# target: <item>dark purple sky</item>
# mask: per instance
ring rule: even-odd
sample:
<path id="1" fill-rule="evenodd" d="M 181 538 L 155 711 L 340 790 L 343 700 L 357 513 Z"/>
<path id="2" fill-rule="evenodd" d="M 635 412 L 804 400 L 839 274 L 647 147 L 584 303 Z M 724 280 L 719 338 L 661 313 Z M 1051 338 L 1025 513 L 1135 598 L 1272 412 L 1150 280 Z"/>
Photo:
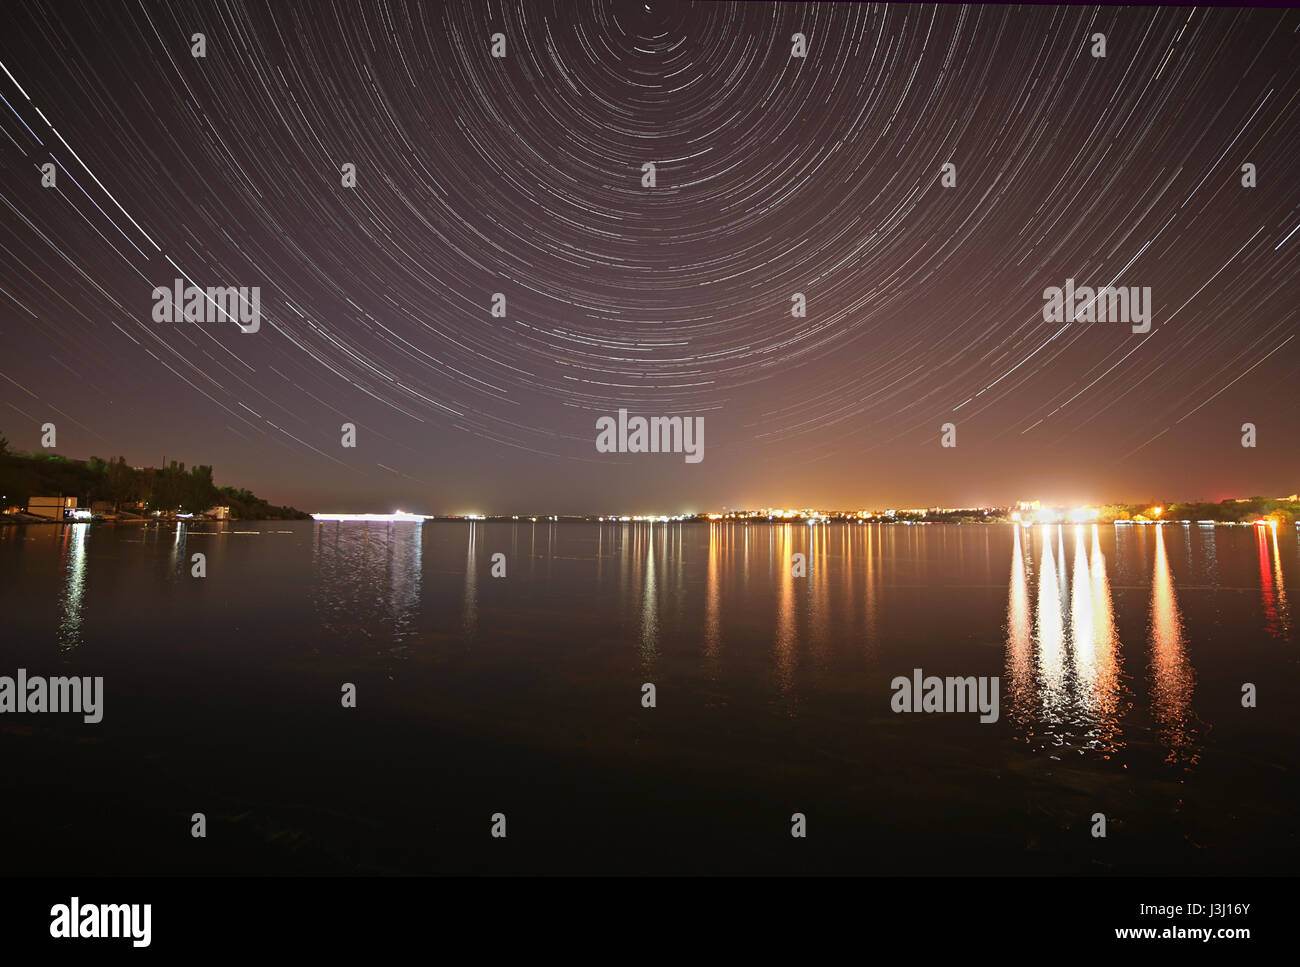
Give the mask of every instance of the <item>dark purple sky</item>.
<path id="1" fill-rule="evenodd" d="M 38 449 L 42 422 L 58 426 L 58 453 L 214 464 L 217 480 L 312 510 L 647 512 L 780 504 L 864 507 L 1290 494 L 1298 490 L 1300 171 L 1300 11 L 1224 9 L 790 4 L 280 2 L 250 5 L 145 3 L 9 3 L 0 45 L 0 430 L 18 449 Z M 152 289 L 178 278 L 177 265 L 200 286 L 261 286 L 261 327 L 152 321 Z M 704 417 L 706 455 L 597 453 L 595 420 L 623 407 L 635 415 Z M 1151 287 L 1152 330 L 1136 335 L 1126 323 L 1044 323 L 1043 290 L 1075 283 Z M 341 447 L 341 423 L 357 425 L 357 448 Z M 1241 447 L 1242 423 L 1257 425 L 1258 447 Z M 807 58 L 791 57 L 793 33 L 807 36 Z M 940 426 L 952 422 L 958 446 L 940 447 Z M 792 293 L 807 296 L 807 316 L 791 316 Z M 1255 164 L 1258 187 L 1242 187 L 1242 164 Z M 1105 33 L 1106 57 L 1092 57 L 1090 36 Z M 206 57 L 191 56 L 193 33 L 206 34 Z M 356 188 L 341 186 L 343 164 L 356 164 Z M 41 187 L 44 163 L 56 164 L 56 187 Z M 490 56 L 495 32 L 506 35 L 506 57 Z M 493 292 L 506 295 L 505 317 L 490 314 Z M 656 164 L 656 186 L 642 187 L 643 163 Z M 956 187 L 939 183 L 946 162 L 956 165 Z"/>

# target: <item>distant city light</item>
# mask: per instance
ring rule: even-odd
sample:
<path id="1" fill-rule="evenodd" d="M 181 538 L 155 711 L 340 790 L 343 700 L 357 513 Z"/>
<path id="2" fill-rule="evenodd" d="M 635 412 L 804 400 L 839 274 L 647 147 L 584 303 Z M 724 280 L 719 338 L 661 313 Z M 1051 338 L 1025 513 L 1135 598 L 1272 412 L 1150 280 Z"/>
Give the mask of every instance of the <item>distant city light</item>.
<path id="1" fill-rule="evenodd" d="M 319 521 L 421 521 L 433 518 L 428 515 L 409 514 L 399 510 L 391 514 L 324 514 L 318 513 L 312 515 L 313 519 Z"/>

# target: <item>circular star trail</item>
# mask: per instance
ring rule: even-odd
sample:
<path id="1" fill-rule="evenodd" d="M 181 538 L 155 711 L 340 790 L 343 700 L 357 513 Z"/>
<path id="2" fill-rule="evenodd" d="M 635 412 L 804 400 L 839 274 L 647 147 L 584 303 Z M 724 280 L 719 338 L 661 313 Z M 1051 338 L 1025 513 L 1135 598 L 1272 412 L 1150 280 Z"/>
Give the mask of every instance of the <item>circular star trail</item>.
<path id="1" fill-rule="evenodd" d="M 1293 485 L 1300 183 L 1300 13 L 1274 10 L 744 3 L 18 4 L 1 43 L 0 336 L 0 431 L 33 450 L 43 421 L 54 420 L 70 455 L 125 453 L 136 464 L 183 456 L 286 499 L 384 510 L 390 497 L 413 509 L 600 510 L 628 498 L 659 510 L 806 500 L 855 508 L 882 501 L 1004 503 L 1032 487 L 1108 499 L 1166 486 L 1187 497 Z M 705 416 L 707 459 L 697 466 L 596 453 L 594 420 L 623 408 L 635 414 Z M 151 291 L 182 276 L 200 286 L 261 286 L 262 328 L 153 322 Z M 1122 324 L 1044 323 L 1043 290 L 1065 283 L 1151 287 L 1153 328 L 1141 335 Z M 1258 454 L 1238 445 L 1243 420 L 1263 428 Z M 358 449 L 339 447 L 341 423 L 358 426 Z M 944 453 L 938 432 L 955 423 L 960 446 Z M 1242 187 L 1242 164 L 1256 165 L 1258 187 Z M 42 188 L 41 167 L 52 162 L 58 183 Z M 1107 38 L 1106 57 L 1090 53 L 1095 33 Z"/>

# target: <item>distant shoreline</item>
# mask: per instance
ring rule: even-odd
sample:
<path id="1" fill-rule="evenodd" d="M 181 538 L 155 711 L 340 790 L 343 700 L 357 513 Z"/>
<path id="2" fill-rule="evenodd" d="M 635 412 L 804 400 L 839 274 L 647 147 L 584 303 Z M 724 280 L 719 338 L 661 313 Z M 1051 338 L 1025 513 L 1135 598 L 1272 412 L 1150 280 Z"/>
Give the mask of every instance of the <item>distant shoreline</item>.
<path id="1" fill-rule="evenodd" d="M 651 524 L 668 523 L 750 525 L 789 524 L 793 525 L 862 524 L 897 526 L 960 526 L 977 527 L 995 525 L 1031 527 L 1046 526 L 1196 526 L 1245 527 L 1264 526 L 1259 522 L 1176 519 L 1139 521 L 1131 520 L 1097 521 L 1065 521 L 1043 522 L 991 518 L 982 521 L 944 520 L 924 521 L 845 517 L 833 518 L 769 518 L 765 517 L 710 519 L 704 516 L 668 517 L 655 516 L 630 519 L 568 515 L 526 516 L 467 516 L 415 515 L 399 518 L 376 515 L 364 516 L 359 514 L 334 516 L 327 519 L 314 519 L 313 523 L 320 525 L 350 523 L 522 523 Z"/>
<path id="2" fill-rule="evenodd" d="M 279 522 L 301 520 L 301 518 L 274 518 L 234 519 L 157 517 L 115 518 L 101 517 L 79 520 L 68 520 L 42 519 L 29 515 L 0 515 L 0 526 L 29 526 L 56 525 L 60 526 L 84 524 L 112 525 L 119 524 L 136 525 L 181 523 L 188 524 L 228 524 L 233 523 L 246 524 L 266 521 Z"/>
<path id="3" fill-rule="evenodd" d="M 326 519 L 310 519 L 314 525 L 342 524 L 443 523 L 584 524 L 716 524 L 759 526 L 777 524 L 814 526 L 823 525 L 861 524 L 914 527 L 923 526 L 957 526 L 978 527 L 996 525 L 1029 527 L 1083 526 L 1146 527 L 1150 526 L 1249 527 L 1266 526 L 1267 521 L 1228 521 L 1183 519 L 1091 521 L 1019 521 L 993 517 L 983 520 L 897 520 L 885 518 L 832 517 L 828 518 L 772 518 L 764 517 L 711 519 L 705 516 L 619 518 L 610 516 L 592 517 L 571 515 L 515 516 L 410 515 L 399 518 L 383 515 L 358 515 L 336 515 Z M 55 520 L 16 515 L 0 515 L 0 526 L 34 526 L 183 524 L 188 525 L 211 525 L 303 522 L 302 518 L 275 518 L 229 519 L 161 517 L 151 518 L 111 518 L 97 517 L 87 520 Z"/>

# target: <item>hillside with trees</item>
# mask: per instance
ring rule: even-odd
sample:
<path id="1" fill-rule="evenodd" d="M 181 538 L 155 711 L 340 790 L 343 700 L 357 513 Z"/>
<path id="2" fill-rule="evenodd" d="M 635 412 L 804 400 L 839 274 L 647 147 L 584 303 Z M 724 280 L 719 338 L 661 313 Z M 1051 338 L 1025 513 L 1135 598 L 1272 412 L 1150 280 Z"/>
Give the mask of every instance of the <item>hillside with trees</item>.
<path id="1" fill-rule="evenodd" d="M 1286 498 L 1268 498 L 1257 496 L 1243 499 L 1228 499 L 1218 502 L 1173 502 L 1162 505 L 1160 515 L 1154 515 L 1152 504 L 1109 505 L 1101 509 L 1101 521 L 1127 520 L 1140 518 L 1170 520 L 1213 521 L 1227 523 L 1251 523 L 1259 519 L 1276 520 L 1279 524 L 1292 525 L 1300 514 L 1300 503 Z"/>
<path id="2" fill-rule="evenodd" d="M 41 496 L 76 496 L 85 504 L 100 501 L 111 503 L 115 510 L 139 503 L 145 512 L 201 513 L 215 506 L 228 506 L 232 516 L 241 519 L 307 519 L 309 515 L 291 507 L 272 505 L 247 490 L 214 484 L 212 466 L 200 465 L 186 469 L 184 462 L 171 461 L 166 468 L 133 468 L 120 456 L 111 461 L 95 456 L 83 461 L 45 452 L 27 453 L 11 450 L 6 439 L 0 435 L 0 504 L 25 506 L 29 498 Z"/>

